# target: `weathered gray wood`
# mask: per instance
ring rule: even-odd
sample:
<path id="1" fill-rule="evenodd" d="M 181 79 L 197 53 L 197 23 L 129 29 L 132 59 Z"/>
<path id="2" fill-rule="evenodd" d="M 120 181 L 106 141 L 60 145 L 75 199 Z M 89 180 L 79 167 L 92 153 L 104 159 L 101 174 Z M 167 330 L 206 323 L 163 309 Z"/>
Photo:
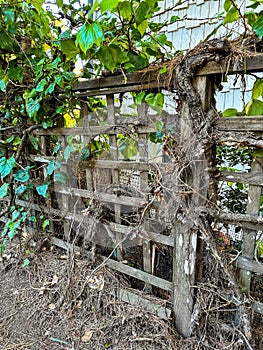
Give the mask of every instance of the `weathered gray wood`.
<path id="1" fill-rule="evenodd" d="M 263 303 L 261 302 L 253 302 L 252 305 L 253 310 L 256 312 L 261 314 L 262 316 L 263 314 Z"/>
<path id="2" fill-rule="evenodd" d="M 254 185 L 259 186 L 263 186 L 263 177 L 261 172 L 255 173 L 257 172 L 252 173 L 236 172 L 225 171 L 221 171 L 218 180 L 223 181 L 241 183 Z"/>
<path id="3" fill-rule="evenodd" d="M 243 270 L 248 271 L 255 273 L 259 275 L 263 275 L 263 264 L 254 260 L 241 256 L 236 260 L 235 264 L 237 267 Z"/>
<path id="4" fill-rule="evenodd" d="M 214 134 L 218 143 L 225 143 L 229 145 L 246 146 L 261 148 L 263 148 L 263 145 L 262 134 L 255 132 L 243 132 L 233 131 L 229 132 L 225 131 L 216 131 Z"/>
<path id="5" fill-rule="evenodd" d="M 250 185 L 249 187 L 246 213 L 249 215 L 253 215 L 257 216 L 260 208 L 260 199 L 262 192 L 262 187 L 260 186 Z M 246 258 L 253 259 L 255 251 L 255 243 L 257 234 L 257 230 L 249 231 L 243 228 L 243 237 L 242 252 L 242 256 Z M 250 290 L 251 279 L 252 275 L 250 271 L 240 269 L 240 281 L 242 289 L 248 294 Z M 251 168 L 251 174 L 261 172 L 263 178 L 263 162 L 262 158 L 253 158 Z"/>
<path id="6" fill-rule="evenodd" d="M 185 337 L 190 337 L 193 330 L 193 322 L 192 315 L 194 303 L 194 290 L 193 288 L 195 276 L 196 250 L 197 240 L 197 233 L 186 224 L 177 223 L 174 229 L 174 245 L 173 268 L 173 282 L 174 304 L 175 323 L 178 331 L 181 334 Z"/>
<path id="7" fill-rule="evenodd" d="M 138 133 L 143 133 L 143 134 L 156 131 L 156 126 L 152 124 L 146 126 L 142 125 L 138 122 L 133 124 L 129 124 L 125 125 L 125 123 L 121 125 L 110 124 L 103 126 L 91 126 L 90 128 L 84 127 L 74 127 L 72 128 L 56 127 L 46 130 L 38 130 L 33 134 L 40 135 L 45 135 L 50 136 L 54 135 L 63 136 L 71 135 L 73 136 L 80 135 L 93 136 L 101 134 L 105 134 L 114 135 L 118 134 L 124 131 L 131 134 L 135 132 Z"/>
<path id="8" fill-rule="evenodd" d="M 155 286 L 165 290 L 170 291 L 172 290 L 172 283 L 168 281 L 155 276 L 153 276 L 145 272 L 141 271 L 129 266 L 117 261 L 108 258 L 104 256 L 100 256 L 104 261 L 105 262 L 105 266 L 107 266 L 117 271 L 128 275 Z M 67 250 L 69 249 L 73 249 L 73 246 L 67 242 L 64 241 L 55 237 L 51 238 L 52 243 L 62 248 Z M 89 257 L 90 256 L 90 252 L 88 252 Z M 74 249 L 76 250 L 75 246 Z"/>
<path id="9" fill-rule="evenodd" d="M 135 293 L 125 289 L 120 288 L 118 291 L 118 299 L 133 305 L 138 305 L 148 311 L 152 313 L 156 314 L 161 318 L 166 319 L 170 317 L 171 317 L 171 309 L 166 307 L 151 300 L 145 298 L 141 295 L 135 294 Z"/>
<path id="10" fill-rule="evenodd" d="M 143 199 L 139 197 L 127 197 L 122 195 L 118 196 L 115 194 L 109 194 L 107 193 L 87 190 L 75 188 L 70 188 L 65 186 L 61 186 L 57 185 L 55 190 L 59 193 L 66 195 L 72 195 L 80 197 L 93 198 L 106 203 L 112 203 L 118 205 L 124 205 L 136 207 L 144 206 L 147 202 Z"/>
<path id="11" fill-rule="evenodd" d="M 263 116 L 255 116 L 251 117 L 245 116 L 241 116 L 243 117 L 222 117 L 216 121 L 215 127 L 217 130 L 224 131 L 241 131 L 239 132 L 246 131 L 244 132 L 250 131 L 263 132 Z"/>
<path id="12" fill-rule="evenodd" d="M 220 212 L 214 212 L 214 217 L 218 219 L 218 222 L 222 221 L 223 222 L 236 225 L 237 226 L 245 227 L 252 230 L 263 230 L 263 218 L 258 217 L 249 215 L 247 214 L 237 214 Z"/>
<path id="13" fill-rule="evenodd" d="M 196 75 L 203 75 L 222 74 L 226 72 L 229 74 L 241 73 L 248 72 L 246 73 L 258 72 L 263 71 L 263 54 L 259 54 L 254 56 L 249 57 L 245 57 L 244 60 L 237 60 L 236 62 L 232 62 L 229 66 L 225 60 L 221 62 L 210 62 L 201 68 L 196 72 Z"/>

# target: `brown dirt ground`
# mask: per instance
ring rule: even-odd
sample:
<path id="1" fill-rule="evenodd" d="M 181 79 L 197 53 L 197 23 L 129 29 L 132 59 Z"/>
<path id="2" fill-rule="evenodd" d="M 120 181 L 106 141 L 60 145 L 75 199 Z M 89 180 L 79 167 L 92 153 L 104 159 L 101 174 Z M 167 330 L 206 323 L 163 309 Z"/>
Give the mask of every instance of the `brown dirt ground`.
<path id="1" fill-rule="evenodd" d="M 187 340 L 182 339 L 173 329 L 171 320 L 163 320 L 143 309 L 138 305 L 132 306 L 116 299 L 111 293 L 121 285 L 129 288 L 128 281 L 121 276 L 104 267 L 94 272 L 94 267 L 79 255 L 70 256 L 60 249 L 49 246 L 37 254 L 29 255 L 31 262 L 26 268 L 22 266 L 24 258 L 20 253 L 19 241 L 9 247 L 6 257 L 0 262 L 0 296 L 1 300 L 0 313 L 0 350 L 88 350 L 97 349 L 131 350 L 168 349 L 172 350 L 205 349 L 246 349 L 245 342 L 229 327 L 222 334 L 222 328 L 219 321 L 211 319 L 206 322 L 206 332 L 202 328 L 197 336 Z M 254 337 L 255 350 L 263 349 L 262 337 L 263 331 L 262 317 L 257 316 Z M 94 273 L 88 282 L 87 277 Z"/>

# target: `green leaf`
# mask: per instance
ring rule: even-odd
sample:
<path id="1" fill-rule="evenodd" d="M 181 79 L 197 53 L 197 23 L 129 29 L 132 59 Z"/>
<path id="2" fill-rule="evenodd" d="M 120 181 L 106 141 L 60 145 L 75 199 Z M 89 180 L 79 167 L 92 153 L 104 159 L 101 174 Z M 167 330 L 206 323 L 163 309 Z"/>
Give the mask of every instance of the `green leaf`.
<path id="1" fill-rule="evenodd" d="M 148 22 L 149 21 L 145 20 L 144 21 L 140 23 L 137 27 L 137 28 L 141 35 L 142 36 L 145 34 L 146 30 L 148 27 Z"/>
<path id="2" fill-rule="evenodd" d="M 6 51 L 12 51 L 14 47 L 14 43 L 12 39 L 5 31 L 0 29 L 0 42 L 1 50 Z"/>
<path id="3" fill-rule="evenodd" d="M 13 176 L 15 180 L 23 183 L 24 182 L 28 181 L 30 179 L 30 175 L 29 172 L 32 167 L 27 167 L 24 169 L 19 170 L 16 174 L 13 175 Z"/>
<path id="4" fill-rule="evenodd" d="M 102 12 L 107 12 L 105 11 L 111 10 L 117 7 L 118 3 L 118 0 L 102 0 L 100 4 L 100 7 Z"/>
<path id="5" fill-rule="evenodd" d="M 9 8 L 10 9 L 7 9 L 3 11 L 4 15 L 4 21 L 8 24 L 12 24 L 15 20 L 15 13 L 13 9 Z"/>
<path id="6" fill-rule="evenodd" d="M 30 142 L 35 150 L 38 150 L 39 142 L 39 138 L 37 137 L 35 137 L 31 135 L 29 135 L 29 138 Z"/>
<path id="7" fill-rule="evenodd" d="M 37 193 L 45 198 L 48 198 L 48 194 L 47 192 L 50 182 L 47 182 L 42 185 L 36 186 Z"/>
<path id="8" fill-rule="evenodd" d="M 132 5 L 131 1 L 123 1 L 118 4 L 118 9 L 120 14 L 123 18 L 124 19 L 128 20 L 131 17 L 132 13 Z"/>
<path id="9" fill-rule="evenodd" d="M 147 2 L 144 1 L 143 0 L 135 10 L 135 22 L 137 25 L 137 26 L 143 22 L 146 18 L 146 17 L 149 12 L 150 8 Z"/>
<path id="10" fill-rule="evenodd" d="M 56 3 L 58 7 L 62 7 L 63 5 L 63 0 L 56 0 Z"/>
<path id="11" fill-rule="evenodd" d="M 53 126 L 53 120 L 48 118 L 49 119 L 45 119 L 42 123 L 43 128 L 46 129 L 47 129 Z"/>
<path id="12" fill-rule="evenodd" d="M 92 7 L 89 12 L 87 17 L 87 21 L 97 9 L 99 5 L 98 0 L 94 0 L 96 1 L 93 1 L 93 3 Z"/>
<path id="13" fill-rule="evenodd" d="M 52 175 L 52 174 L 56 169 L 60 168 L 61 164 L 61 163 L 55 160 L 51 160 L 47 167 L 47 173 L 48 175 Z"/>
<path id="14" fill-rule="evenodd" d="M 162 112 L 164 101 L 164 96 L 162 93 L 152 94 L 154 93 L 149 93 L 145 98 L 145 100 L 151 108 L 158 112 L 158 114 L 161 114 Z"/>
<path id="15" fill-rule="evenodd" d="M 34 119 L 34 121 L 37 114 L 37 112 L 40 108 L 39 100 L 30 99 L 26 101 L 26 110 L 30 119 Z"/>
<path id="16" fill-rule="evenodd" d="M 0 188 L 0 198 L 4 198 L 8 193 L 9 184 L 8 183 L 4 183 Z"/>
<path id="17" fill-rule="evenodd" d="M 227 12 L 233 4 L 232 1 L 233 0 L 225 0 L 224 5 L 224 10 Z"/>
<path id="18" fill-rule="evenodd" d="M 62 171 L 60 172 L 56 172 L 54 175 L 54 181 L 60 184 L 64 184 L 68 181 L 68 177 L 66 173 Z"/>
<path id="19" fill-rule="evenodd" d="M 233 6 L 234 7 L 231 7 L 229 11 L 227 13 L 225 17 L 224 22 L 225 24 L 234 22 L 235 21 L 239 19 L 239 13 L 237 9 Z"/>
<path id="20" fill-rule="evenodd" d="M 262 39 L 263 37 L 263 15 L 261 15 L 255 23 L 252 28 L 256 33 L 259 38 Z"/>
<path id="21" fill-rule="evenodd" d="M 52 154 L 53 155 L 57 153 L 60 149 L 61 148 L 61 144 L 59 143 L 57 144 L 55 145 L 57 146 L 55 146 L 53 151 Z"/>
<path id="22" fill-rule="evenodd" d="M 23 194 L 29 189 L 33 186 L 31 185 L 20 185 L 20 186 L 16 188 L 15 192 L 17 196 L 19 196 Z"/>
<path id="23" fill-rule="evenodd" d="M 6 84 L 4 79 L 1 79 L 0 82 L 0 90 L 3 92 L 5 92 L 6 88 Z"/>
<path id="24" fill-rule="evenodd" d="M 22 67 L 17 64 L 16 60 L 12 60 L 9 65 L 8 71 L 8 75 L 11 80 L 22 82 L 23 80 L 23 71 Z"/>
<path id="25" fill-rule="evenodd" d="M 71 144 L 67 145 L 64 151 L 64 158 L 66 162 L 67 162 L 71 153 L 75 151 L 75 149 L 74 144 Z"/>
<path id="26" fill-rule="evenodd" d="M 95 43 L 98 47 L 101 44 L 104 39 L 104 36 L 103 31 L 101 27 L 98 23 L 93 23 L 91 24 L 87 23 L 83 25 L 79 31 L 76 36 L 76 45 L 79 45 L 81 50 L 86 54 L 87 50 L 89 50 Z"/>
<path id="27" fill-rule="evenodd" d="M 45 229 L 48 225 L 49 227 L 50 221 L 48 219 L 44 220 L 44 222 L 42 224 L 42 228 Z"/>
<path id="28" fill-rule="evenodd" d="M 253 99 L 257 99 L 259 97 L 263 97 L 263 79 L 257 79 L 254 84 L 252 92 L 252 97 Z"/>
<path id="29" fill-rule="evenodd" d="M 163 66 L 159 71 L 160 74 L 163 74 L 167 72 L 167 66 Z"/>
<path id="30" fill-rule="evenodd" d="M 143 100 L 145 96 L 145 91 L 142 91 L 136 95 L 135 98 L 135 104 L 138 105 L 142 104 Z"/>
<path id="31" fill-rule="evenodd" d="M 258 116 L 263 115 L 263 102 L 259 100 L 255 99 L 253 99 L 246 105 L 245 110 L 246 115 L 251 116 Z"/>
<path id="32" fill-rule="evenodd" d="M 134 52 L 129 51 L 127 55 L 129 59 L 128 65 L 126 62 L 124 66 L 126 68 L 128 72 L 133 72 L 140 69 L 144 68 L 149 65 L 147 64 L 149 63 L 147 58 L 141 55 L 139 55 Z"/>
<path id="33" fill-rule="evenodd" d="M 22 266 L 25 267 L 27 267 L 30 263 L 30 261 L 27 257 L 24 261 Z"/>
<path id="34" fill-rule="evenodd" d="M 256 149 L 252 154 L 253 157 L 262 158 L 263 158 L 263 149 Z"/>
<path id="35" fill-rule="evenodd" d="M 36 89 L 36 91 L 39 92 L 43 92 L 45 87 L 47 83 L 48 82 L 46 78 L 44 78 L 37 84 Z"/>
<path id="36" fill-rule="evenodd" d="M 106 46 L 102 46 L 97 53 L 98 57 L 103 65 L 109 70 L 114 71 L 118 64 L 124 63 L 128 60 L 127 56 L 122 52 L 120 48 L 116 45 L 110 44 L 112 45 Z"/>
<path id="37" fill-rule="evenodd" d="M 0 174 L 2 177 L 3 178 L 10 174 L 12 170 L 16 165 L 16 161 L 13 155 L 12 157 L 11 157 L 7 159 L 4 157 L 0 158 Z"/>
<path id="38" fill-rule="evenodd" d="M 63 52 L 67 57 L 67 59 L 75 59 L 77 54 L 79 53 L 78 49 L 77 48 L 74 40 L 69 39 L 67 40 L 61 40 L 60 45 L 61 49 Z"/>
<path id="39" fill-rule="evenodd" d="M 234 108 L 228 108 L 230 109 L 226 109 L 223 113 L 223 115 L 222 113 L 223 117 L 230 117 L 237 116 L 238 112 L 238 110 Z"/>
<path id="40" fill-rule="evenodd" d="M 163 129 L 164 123 L 163 121 L 157 120 L 155 124 L 157 131 L 161 131 Z"/>

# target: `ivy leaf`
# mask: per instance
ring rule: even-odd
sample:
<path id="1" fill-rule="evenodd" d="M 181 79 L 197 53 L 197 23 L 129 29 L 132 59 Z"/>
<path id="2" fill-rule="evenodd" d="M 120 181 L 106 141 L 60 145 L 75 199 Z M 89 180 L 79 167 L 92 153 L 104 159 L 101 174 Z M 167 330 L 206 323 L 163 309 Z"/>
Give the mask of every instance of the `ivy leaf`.
<path id="1" fill-rule="evenodd" d="M 254 24 L 252 28 L 256 33 L 259 38 L 262 39 L 263 37 L 263 15 L 261 15 Z"/>
<path id="2" fill-rule="evenodd" d="M 29 138 L 30 142 L 35 150 L 38 150 L 39 142 L 39 138 L 37 137 L 35 137 L 31 135 L 29 135 Z"/>
<path id="3" fill-rule="evenodd" d="M 60 172 L 56 172 L 54 175 L 54 181 L 60 184 L 64 184 L 68 181 L 68 177 L 66 173 L 62 171 Z"/>
<path id="4" fill-rule="evenodd" d="M 7 9 L 3 11 L 4 15 L 4 21 L 8 24 L 12 24 L 15 20 L 15 13 L 13 9 L 9 8 L 10 9 Z"/>
<path id="5" fill-rule="evenodd" d="M 93 23 L 91 24 L 87 23 L 83 25 L 79 31 L 76 36 L 76 45 L 79 45 L 81 50 L 86 54 L 87 50 L 89 50 L 95 43 L 98 47 L 104 39 L 104 36 L 103 31 L 101 27 L 98 23 Z"/>
<path id="6" fill-rule="evenodd" d="M 47 79 L 45 78 L 44 78 L 37 84 L 36 91 L 39 92 L 43 92 L 45 87 L 47 83 Z"/>
<path id="7" fill-rule="evenodd" d="M 30 99 L 26 101 L 26 110 L 30 119 L 35 119 L 37 112 L 40 108 L 39 100 Z"/>
<path id="8" fill-rule="evenodd" d="M 263 102 L 259 100 L 255 99 L 253 99 L 246 105 L 245 110 L 246 115 L 251 116 L 258 116 L 263 114 Z"/>
<path id="9" fill-rule="evenodd" d="M 61 49 L 63 52 L 67 57 L 67 59 L 75 59 L 77 54 L 79 53 L 74 40 L 69 39 L 67 40 L 61 40 L 60 45 Z"/>
<path id="10" fill-rule="evenodd" d="M 47 173 L 48 175 L 52 175 L 53 172 L 61 166 L 61 163 L 55 160 L 51 160 L 47 167 Z"/>
<path id="11" fill-rule="evenodd" d="M 23 267 L 26 267 L 30 264 L 30 260 L 27 258 L 26 258 L 23 263 Z"/>
<path id="12" fill-rule="evenodd" d="M 29 172 L 32 167 L 29 167 L 29 166 L 24 169 L 19 170 L 16 174 L 13 175 L 13 176 L 15 180 L 23 183 L 24 182 L 28 181 L 30 179 L 30 175 Z"/>
<path id="13" fill-rule="evenodd" d="M 234 22 L 234 21 L 238 20 L 239 16 L 239 13 L 237 9 L 233 6 L 234 7 L 231 7 L 229 11 L 226 14 L 224 21 L 225 24 Z"/>
<path id="14" fill-rule="evenodd" d="M 67 145 L 64 151 L 64 158 L 66 162 L 67 162 L 71 153 L 75 151 L 75 149 L 74 144 L 69 144 L 71 145 Z"/>
<path id="15" fill-rule="evenodd" d="M 16 161 L 13 155 L 12 157 L 11 157 L 7 159 L 4 157 L 0 158 L 0 174 L 2 177 L 3 178 L 10 174 L 12 170 L 15 166 L 16 165 Z"/>
<path id="16" fill-rule="evenodd" d="M 50 223 L 51 222 L 47 219 L 43 221 L 45 222 L 42 223 L 42 228 L 45 229 Z"/>
<path id="17" fill-rule="evenodd" d="M 20 185 L 20 186 L 16 188 L 15 192 L 17 196 L 19 196 L 23 194 L 29 189 L 33 186 L 31 185 Z"/>
<path id="18" fill-rule="evenodd" d="M 8 193 L 9 184 L 8 183 L 4 183 L 0 188 L 0 198 L 4 198 Z"/>
<path id="19" fill-rule="evenodd" d="M 254 84 L 252 92 L 252 97 L 253 99 L 257 99 L 257 98 L 262 96 L 263 98 L 263 79 L 257 79 Z M 263 27 L 263 22 L 262 25 Z"/>
<path id="20" fill-rule="evenodd" d="M 142 91 L 136 95 L 135 98 L 135 104 L 138 105 L 142 104 L 142 102 L 145 96 L 145 91 Z"/>
<path id="21" fill-rule="evenodd" d="M 37 193 L 45 198 L 48 198 L 48 194 L 47 192 L 50 182 L 47 182 L 42 185 L 36 186 Z"/>
<path id="22" fill-rule="evenodd" d="M 48 118 L 49 119 L 45 119 L 42 123 L 43 128 L 46 129 L 47 129 L 53 126 L 53 120 Z"/>
<path id="23" fill-rule="evenodd" d="M 102 12 L 107 12 L 105 11 L 111 10 L 117 7 L 118 3 L 119 0 L 102 0 L 100 4 L 100 7 Z"/>
<path id="24" fill-rule="evenodd" d="M 158 112 L 158 114 L 161 114 L 162 112 L 164 101 L 164 96 L 162 93 L 152 94 L 154 93 L 149 93 L 145 98 L 145 100 L 151 108 Z"/>
<path id="25" fill-rule="evenodd" d="M 1 79 L 0 82 L 0 90 L 3 92 L 5 92 L 6 88 L 6 84 L 4 79 Z"/>
<path id="26" fill-rule="evenodd" d="M 234 108 L 229 108 L 225 110 L 222 115 L 224 116 L 222 117 L 230 117 L 237 116 L 238 112 L 238 110 Z"/>

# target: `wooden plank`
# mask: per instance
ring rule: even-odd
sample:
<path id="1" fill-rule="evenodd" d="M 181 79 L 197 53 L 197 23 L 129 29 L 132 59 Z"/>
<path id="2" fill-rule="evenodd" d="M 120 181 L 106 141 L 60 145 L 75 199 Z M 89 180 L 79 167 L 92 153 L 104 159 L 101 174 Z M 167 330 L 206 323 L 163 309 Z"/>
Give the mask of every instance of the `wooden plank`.
<path id="1" fill-rule="evenodd" d="M 98 192 L 87 190 L 75 188 L 71 188 L 63 186 L 56 185 L 56 191 L 59 193 L 67 195 L 74 195 L 80 197 L 93 198 L 105 203 L 112 203 L 118 205 L 124 205 L 136 207 L 144 206 L 144 205 L 148 203 L 143 199 L 139 197 L 130 197 L 121 195 L 119 196 L 115 194 L 110 194 L 102 192 Z"/>
<path id="2" fill-rule="evenodd" d="M 214 212 L 214 216 L 220 223 L 220 221 L 238 226 L 245 227 L 254 230 L 263 230 L 263 218 L 249 215 L 247 214 L 237 214 L 220 212 L 216 212 L 215 214 Z"/>
<path id="3" fill-rule="evenodd" d="M 263 143 L 262 136 L 259 134 L 255 132 L 245 132 L 239 133 L 238 131 L 232 132 L 225 132 L 219 131 L 214 134 L 215 138 L 216 136 L 217 143 L 221 143 L 230 145 L 241 146 L 247 146 L 259 148 L 263 148 Z"/>
<path id="4" fill-rule="evenodd" d="M 133 277 L 146 283 L 162 289 L 164 290 L 171 291 L 172 289 L 172 282 L 170 282 L 161 278 L 152 275 L 146 272 L 139 270 L 136 269 L 132 267 L 111 259 L 110 259 L 104 264 L 109 267 L 117 271 Z M 105 259 L 106 261 L 106 257 L 102 257 Z"/>
<path id="5" fill-rule="evenodd" d="M 262 186 L 250 185 L 249 187 L 246 213 L 249 215 L 253 215 L 257 216 L 260 208 L 260 200 L 262 192 Z M 253 259 L 254 255 L 256 238 L 257 236 L 257 230 L 248 231 L 248 229 L 243 229 L 242 257 Z M 250 271 L 241 269 L 239 277 L 241 286 L 243 290 L 247 293 L 249 293 L 250 289 L 252 275 Z M 261 172 L 263 178 L 263 160 L 260 158 L 253 158 L 251 166 L 251 174 Z"/>
<path id="6" fill-rule="evenodd" d="M 74 127 L 72 128 L 56 127 L 45 130 L 37 130 L 33 133 L 40 136 L 45 135 L 50 136 L 55 135 L 62 136 L 66 136 L 70 135 L 75 136 L 93 136 L 101 134 L 105 134 L 114 135 L 125 132 L 130 133 L 148 133 L 156 131 L 156 127 L 153 123 L 146 126 L 137 123 L 124 125 L 126 124 L 124 122 L 121 126 L 116 125 L 94 126 L 89 127 L 91 128 L 83 127 Z"/>
<path id="7" fill-rule="evenodd" d="M 156 89 L 160 90 L 166 86 L 167 84 L 165 81 L 161 80 L 160 81 L 156 82 L 158 81 L 151 82 L 144 84 L 144 83 L 136 85 L 124 86 L 126 85 L 118 85 L 118 83 L 113 87 L 112 87 L 101 89 L 88 90 L 84 92 L 79 92 L 75 91 L 75 96 L 78 98 L 82 98 L 94 96 L 100 96 L 107 95 L 112 93 L 115 94 L 128 92 L 139 91 Z M 65 97 L 63 95 L 59 97 L 61 98 Z"/>
<path id="8" fill-rule="evenodd" d="M 236 267 L 240 268 L 241 269 L 255 273 L 259 275 L 263 275 L 263 264 L 252 259 L 241 256 L 239 256 L 237 260 L 235 262 Z"/>
<path id="9" fill-rule="evenodd" d="M 243 131 L 247 132 L 250 131 L 263 132 L 263 116 L 255 116 L 251 117 L 245 116 L 241 116 L 243 117 L 222 117 L 216 121 L 215 126 L 215 128 L 221 131 L 238 131 L 242 132 Z"/>
<path id="10" fill-rule="evenodd" d="M 220 62 L 214 62 L 216 61 L 209 62 L 204 66 L 198 70 L 197 69 L 196 75 L 204 75 L 221 74 L 225 73 L 229 74 L 242 73 L 259 72 L 263 71 L 263 54 L 255 54 L 254 56 L 248 57 L 244 57 L 244 59 L 236 61 L 228 66 L 228 64 L 226 60 L 224 60 Z"/>
<path id="11" fill-rule="evenodd" d="M 153 276 L 143 271 L 138 270 L 134 268 L 117 261 L 108 258 L 104 256 L 99 256 L 104 260 L 104 264 L 112 269 L 130 276 L 138 279 L 145 282 L 153 285 L 162 289 L 169 291 L 171 291 L 172 287 L 172 283 L 168 281 L 155 276 Z M 68 250 L 69 249 L 73 249 L 73 245 L 69 243 L 57 238 L 51 236 L 51 240 L 53 244 L 59 246 L 60 248 Z M 90 256 L 90 252 L 85 253 L 89 256 Z M 76 247 L 74 246 L 74 249 L 78 248 Z"/>
<path id="12" fill-rule="evenodd" d="M 221 170 L 220 175 L 217 179 L 217 180 L 231 182 L 241 183 L 255 185 L 259 186 L 263 186 L 263 177 L 261 172 L 253 172 L 255 173 L 248 172 L 250 173 L 238 172 L 222 171 Z"/>
<path id="13" fill-rule="evenodd" d="M 117 291 L 118 299 L 119 299 L 132 305 L 138 305 L 148 311 L 152 313 L 156 314 L 161 318 L 166 319 L 171 317 L 172 311 L 171 309 L 164 306 L 163 305 L 153 301 L 145 298 L 141 295 L 135 294 L 135 293 L 125 289 L 121 288 Z"/>

